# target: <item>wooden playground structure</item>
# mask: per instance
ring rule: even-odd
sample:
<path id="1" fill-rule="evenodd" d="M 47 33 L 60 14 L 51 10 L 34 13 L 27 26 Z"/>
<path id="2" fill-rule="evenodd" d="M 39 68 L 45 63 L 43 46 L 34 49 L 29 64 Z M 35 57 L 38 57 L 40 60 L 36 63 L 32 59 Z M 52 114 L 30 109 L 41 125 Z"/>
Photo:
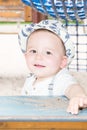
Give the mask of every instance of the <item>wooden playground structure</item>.
<path id="1" fill-rule="evenodd" d="M 40 13 L 39 13 L 36 11 L 32 9 L 31 8 L 31 7 L 25 5 L 20 1 L 22 0 L 0 0 L 0 21 L 10 22 L 11 21 L 16 22 L 14 21 L 19 22 L 23 21 L 26 22 L 31 22 L 29 21 L 37 22 L 41 20 L 41 19 L 45 19 L 47 17 L 45 16 Z"/>
<path id="2" fill-rule="evenodd" d="M 0 0 L 0 21 L 16 21 L 20 20 L 21 21 L 31 21 L 31 8 L 28 7 L 23 5 L 24 4 L 20 1 L 22 0 Z M 26 13 L 29 12 L 28 14 Z"/>

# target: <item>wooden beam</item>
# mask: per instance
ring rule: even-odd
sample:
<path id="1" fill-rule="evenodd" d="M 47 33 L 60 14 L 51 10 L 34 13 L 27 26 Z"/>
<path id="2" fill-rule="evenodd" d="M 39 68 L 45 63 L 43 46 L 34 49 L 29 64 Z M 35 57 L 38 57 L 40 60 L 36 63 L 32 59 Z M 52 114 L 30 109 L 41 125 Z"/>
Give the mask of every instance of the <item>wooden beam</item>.
<path id="1" fill-rule="evenodd" d="M 43 14 L 42 15 L 39 11 L 38 13 L 35 9 L 32 9 L 32 19 L 33 23 L 37 23 L 41 21 L 42 20 L 48 19 L 47 18 L 47 16 Z"/>
<path id="2" fill-rule="evenodd" d="M 34 130 L 32 129 L 36 130 L 34 129 L 49 130 L 53 130 L 51 129 L 60 130 L 87 130 L 87 122 L 0 122 L 0 130 L 4 129 L 8 130 L 9 129 L 15 129 L 13 130 L 18 129 L 22 129 L 23 130 L 27 129 L 32 130 L 30 129 Z"/>

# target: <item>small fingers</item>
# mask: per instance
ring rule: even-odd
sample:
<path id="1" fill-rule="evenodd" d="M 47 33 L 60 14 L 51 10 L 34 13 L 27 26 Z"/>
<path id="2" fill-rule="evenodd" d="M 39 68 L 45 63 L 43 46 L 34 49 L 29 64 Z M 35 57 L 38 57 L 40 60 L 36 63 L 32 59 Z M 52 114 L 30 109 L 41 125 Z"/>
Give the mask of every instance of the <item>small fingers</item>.
<path id="1" fill-rule="evenodd" d="M 70 101 L 69 105 L 67 109 L 67 113 L 68 112 L 72 114 L 78 114 L 78 108 L 79 110 L 78 102 L 76 101 L 72 101 L 74 100 Z"/>
<path id="2" fill-rule="evenodd" d="M 84 97 L 75 97 L 70 100 L 69 105 L 67 109 L 67 113 L 68 112 L 72 114 L 78 114 L 80 108 L 86 108 L 87 106 L 87 97 L 86 96 Z"/>
<path id="3" fill-rule="evenodd" d="M 87 97 L 85 97 L 77 99 L 79 100 L 78 104 L 79 102 L 79 108 L 86 108 L 87 106 Z"/>

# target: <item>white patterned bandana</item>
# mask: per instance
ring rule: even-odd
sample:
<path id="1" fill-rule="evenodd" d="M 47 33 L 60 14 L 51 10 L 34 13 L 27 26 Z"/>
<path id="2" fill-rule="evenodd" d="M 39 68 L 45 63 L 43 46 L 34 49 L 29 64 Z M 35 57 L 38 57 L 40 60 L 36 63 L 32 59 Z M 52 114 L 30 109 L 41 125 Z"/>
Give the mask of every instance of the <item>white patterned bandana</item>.
<path id="1" fill-rule="evenodd" d="M 75 49 L 73 43 L 70 39 L 70 37 L 67 31 L 64 26 L 60 21 L 54 20 L 42 20 L 41 22 L 33 24 L 25 25 L 25 26 L 19 33 L 18 38 L 21 49 L 23 53 L 25 53 L 27 49 L 27 41 L 32 32 L 36 31 L 34 30 L 44 29 L 48 30 L 59 36 L 62 41 L 63 41 L 66 51 L 66 55 L 68 58 L 68 64 L 71 62 L 74 57 L 75 51 Z"/>

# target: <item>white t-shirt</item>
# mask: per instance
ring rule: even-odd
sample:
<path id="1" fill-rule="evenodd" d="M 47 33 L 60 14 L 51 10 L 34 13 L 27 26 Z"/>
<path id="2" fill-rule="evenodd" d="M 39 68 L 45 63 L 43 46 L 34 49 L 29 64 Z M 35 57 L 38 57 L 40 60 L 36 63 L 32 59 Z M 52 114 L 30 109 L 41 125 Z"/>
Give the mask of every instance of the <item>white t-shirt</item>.
<path id="1" fill-rule="evenodd" d="M 33 86 L 33 84 L 35 80 L 35 77 L 32 73 L 31 76 L 29 75 L 26 80 L 24 86 L 22 90 L 22 95 L 25 96 L 47 96 L 51 95 L 56 96 L 61 96 L 65 95 L 65 90 L 73 84 L 76 84 L 77 83 L 73 76 L 70 75 L 69 71 L 65 68 L 60 71 L 54 76 L 46 79 L 37 83 Z"/>

